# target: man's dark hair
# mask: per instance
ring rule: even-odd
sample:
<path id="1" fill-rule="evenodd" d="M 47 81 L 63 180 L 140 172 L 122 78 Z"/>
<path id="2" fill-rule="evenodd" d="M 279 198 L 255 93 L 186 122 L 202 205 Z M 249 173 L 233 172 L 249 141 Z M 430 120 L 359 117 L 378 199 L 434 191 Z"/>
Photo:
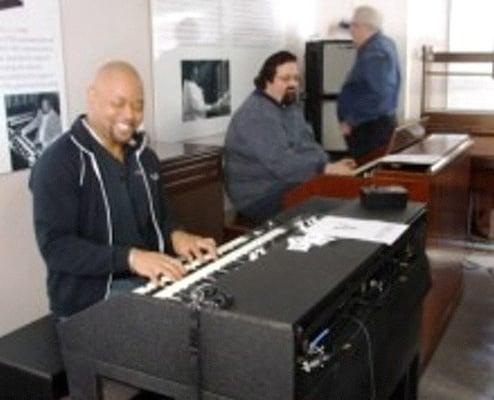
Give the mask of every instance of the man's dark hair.
<path id="1" fill-rule="evenodd" d="M 46 100 L 49 104 L 51 108 L 52 109 L 58 114 L 60 114 L 60 107 L 58 97 L 55 93 L 45 93 L 38 95 L 37 102 L 37 107 L 40 108 L 42 107 L 42 103 Z"/>
<path id="2" fill-rule="evenodd" d="M 41 104 L 42 106 L 43 101 L 47 101 L 53 109 L 54 103 L 53 99 L 50 95 L 46 94 L 43 94 L 38 97 L 38 103 L 41 108 Z"/>
<path id="3" fill-rule="evenodd" d="M 273 54 L 266 59 L 256 78 L 254 79 L 254 83 L 257 89 L 262 90 L 266 89 L 267 82 L 272 82 L 276 73 L 277 66 L 290 62 L 297 62 L 297 57 L 293 54 L 287 51 L 280 51 Z"/>

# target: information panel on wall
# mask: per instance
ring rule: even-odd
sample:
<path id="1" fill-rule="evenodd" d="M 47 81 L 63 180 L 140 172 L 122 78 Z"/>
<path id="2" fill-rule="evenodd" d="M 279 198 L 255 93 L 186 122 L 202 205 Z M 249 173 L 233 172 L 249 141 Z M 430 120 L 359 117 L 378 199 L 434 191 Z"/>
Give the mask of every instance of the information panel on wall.
<path id="1" fill-rule="evenodd" d="M 155 120 L 155 136 L 158 140 L 167 141 L 181 140 L 193 137 L 223 133 L 226 129 L 231 114 L 253 89 L 253 80 L 265 58 L 273 52 L 282 48 L 284 43 L 283 27 L 277 10 L 283 2 L 273 0 L 152 0 L 151 7 L 153 47 L 153 64 Z"/>
<path id="2" fill-rule="evenodd" d="M 65 127 L 66 113 L 59 2 L 58 0 L 0 0 L 0 172 L 8 172 L 31 167 L 39 156 L 62 132 Z"/>

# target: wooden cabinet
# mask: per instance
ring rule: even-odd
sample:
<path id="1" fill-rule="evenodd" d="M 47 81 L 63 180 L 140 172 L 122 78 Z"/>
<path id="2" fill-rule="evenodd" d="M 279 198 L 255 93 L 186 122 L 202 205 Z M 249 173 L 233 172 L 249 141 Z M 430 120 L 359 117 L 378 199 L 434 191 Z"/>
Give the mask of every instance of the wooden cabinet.
<path id="1" fill-rule="evenodd" d="M 470 171 L 470 184 L 471 203 L 469 207 L 471 211 L 471 232 L 486 239 L 494 240 L 494 122 L 494 113 L 477 113 L 456 111 L 458 112 L 426 112 L 428 132 L 465 132 L 470 134 L 473 139 L 473 146 L 468 150 L 471 158 Z"/>
<path id="2" fill-rule="evenodd" d="M 220 244 L 223 238 L 224 210 L 224 203 L 222 169 L 222 150 L 220 146 L 186 143 L 155 143 L 151 146 L 155 149 L 161 161 L 160 174 L 166 196 L 179 220 L 187 231 L 205 236 L 212 237 Z"/>

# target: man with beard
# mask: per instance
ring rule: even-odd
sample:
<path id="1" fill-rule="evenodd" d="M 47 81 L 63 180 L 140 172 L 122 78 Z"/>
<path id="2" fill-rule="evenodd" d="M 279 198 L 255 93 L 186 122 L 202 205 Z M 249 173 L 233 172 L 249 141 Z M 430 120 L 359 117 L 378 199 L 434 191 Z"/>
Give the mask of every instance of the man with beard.
<path id="1" fill-rule="evenodd" d="M 256 88 L 232 116 L 227 132 L 225 146 L 225 168 L 226 188 L 230 199 L 239 214 L 256 223 L 260 223 L 270 218 L 281 210 L 281 200 L 284 192 L 320 173 L 331 174 L 349 174 L 354 164 L 353 160 L 346 159 L 333 163 L 329 163 L 327 154 L 315 140 L 312 128 L 305 120 L 298 104 L 296 103 L 299 83 L 299 74 L 296 56 L 286 51 L 280 51 L 267 58 L 254 82 Z"/>
<path id="2" fill-rule="evenodd" d="M 33 198 L 35 231 L 37 242 L 48 269 L 47 285 L 51 311 L 62 320 L 119 291 L 131 290 L 149 280 L 157 284 L 180 279 L 186 272 L 176 255 L 189 259 L 201 258 L 203 253 L 216 254 L 214 241 L 184 232 L 175 222 L 163 198 L 159 172 L 160 163 L 153 151 L 147 147 L 144 133 L 135 132 L 143 120 L 144 98 L 142 82 L 136 70 L 129 63 L 114 61 L 101 66 L 87 91 L 87 114 L 78 117 L 68 132 L 64 134 L 44 152 L 33 168 L 30 182 Z"/>

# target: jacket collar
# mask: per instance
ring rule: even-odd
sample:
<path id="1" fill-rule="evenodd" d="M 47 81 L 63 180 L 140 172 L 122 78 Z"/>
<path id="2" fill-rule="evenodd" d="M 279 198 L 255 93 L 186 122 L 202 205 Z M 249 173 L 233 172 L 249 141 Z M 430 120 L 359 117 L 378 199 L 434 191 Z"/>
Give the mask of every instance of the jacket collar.
<path id="1" fill-rule="evenodd" d="M 359 53 L 363 52 L 365 48 L 369 47 L 371 43 L 379 39 L 382 35 L 383 34 L 379 31 L 377 31 L 368 38 L 362 45 L 358 50 L 358 54 Z"/>
<path id="2" fill-rule="evenodd" d="M 101 143 L 95 133 L 90 131 L 90 128 L 86 121 L 86 115 L 82 114 L 76 119 L 72 125 L 70 133 L 79 144 L 87 151 L 92 153 L 94 150 L 94 146 Z M 143 132 L 135 132 L 131 140 L 128 145 L 130 153 L 137 153 L 139 156 L 147 145 L 147 135 Z"/>

